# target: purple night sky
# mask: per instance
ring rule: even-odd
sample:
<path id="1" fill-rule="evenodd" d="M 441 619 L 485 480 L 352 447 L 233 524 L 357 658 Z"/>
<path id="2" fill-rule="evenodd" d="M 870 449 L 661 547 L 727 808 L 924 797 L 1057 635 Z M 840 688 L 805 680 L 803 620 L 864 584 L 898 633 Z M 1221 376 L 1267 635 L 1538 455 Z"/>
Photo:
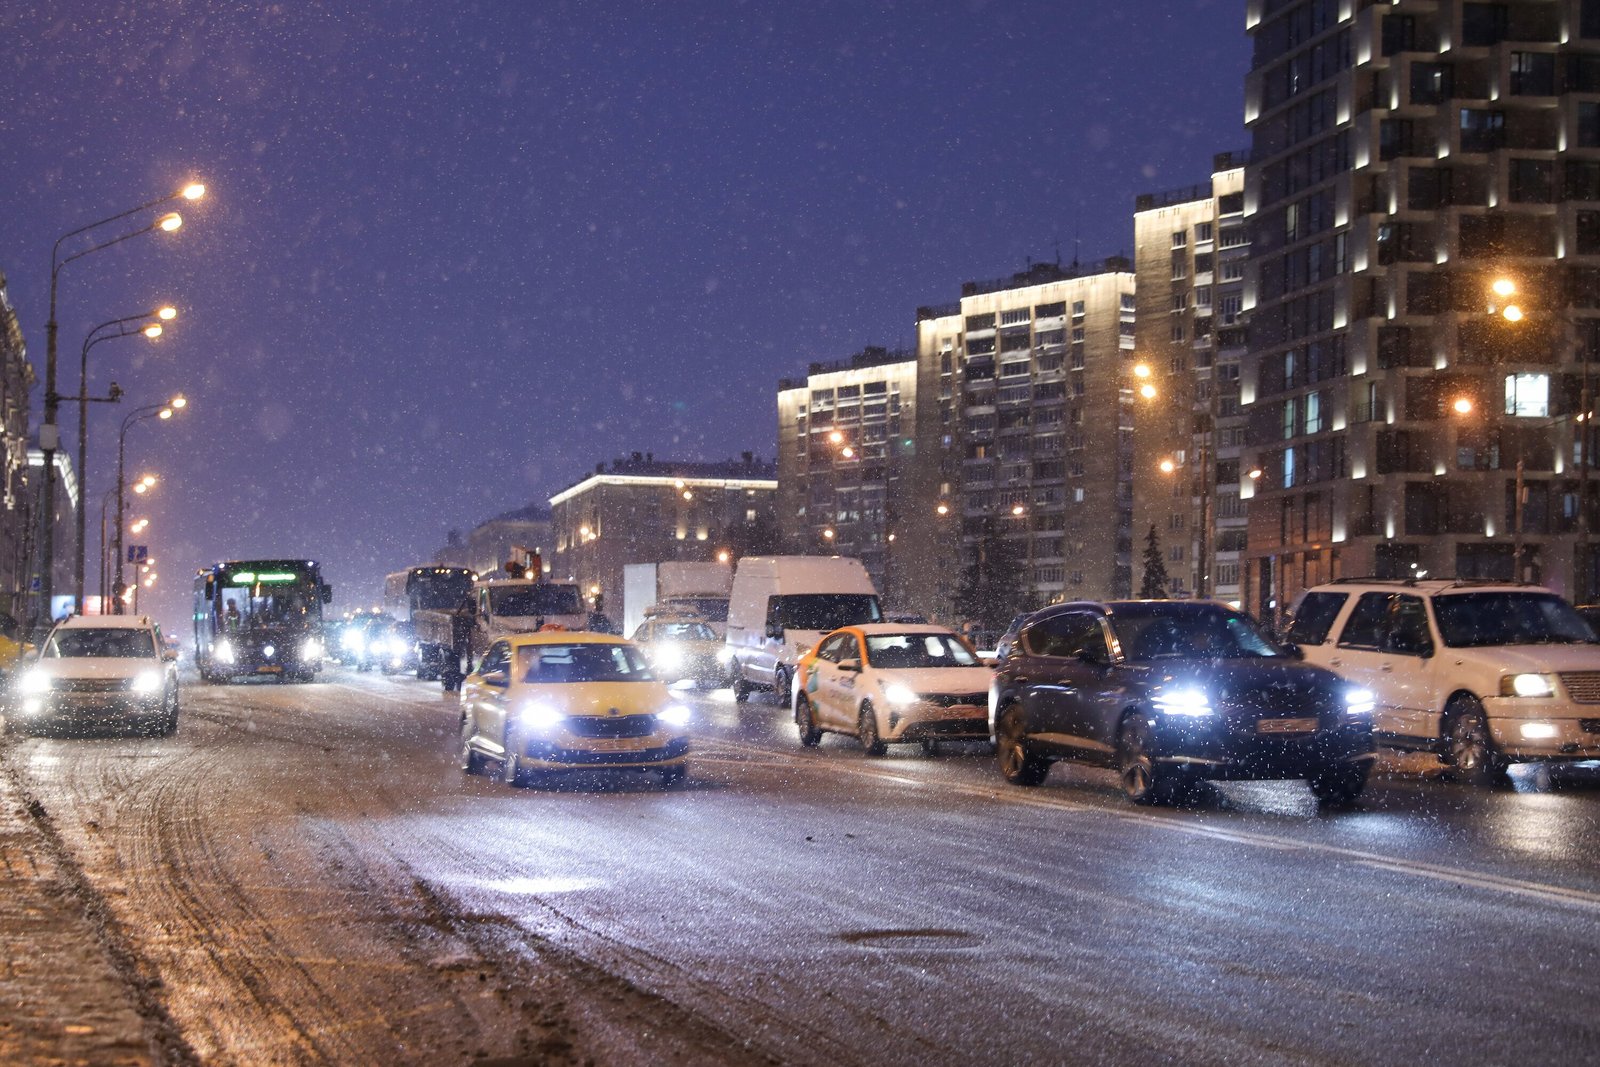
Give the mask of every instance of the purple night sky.
<path id="1" fill-rule="evenodd" d="M 130 474 L 154 469 L 166 479 L 142 514 L 163 576 L 152 608 L 181 633 L 194 568 L 221 558 L 280 555 L 321 559 L 341 611 L 372 601 L 384 573 L 425 559 L 447 532 L 548 495 L 604 461 L 637 449 L 686 460 L 774 453 L 776 379 L 871 344 L 910 345 L 916 305 L 955 300 L 961 281 L 1004 275 L 1039 259 L 1131 252 L 1133 195 L 1204 180 L 1214 152 L 1244 147 L 1241 82 L 1249 61 L 1242 0 L 1046 0 L 1036 3 L 436 3 L 357 0 L 320 11 L 299 3 L 68 0 L 0 13 L 7 62 L 0 69 L 0 264 L 42 380 L 51 242 L 62 233 L 201 179 L 211 190 L 175 237 L 146 236 L 68 266 L 60 291 L 62 393 L 75 394 L 79 345 L 93 324 L 173 300 L 184 313 L 161 342 L 110 341 L 91 352 L 91 391 L 118 380 L 129 400 L 92 410 L 89 484 L 92 593 L 100 497 L 114 481 L 116 427 L 127 410 L 182 389 L 193 403 L 181 420 L 143 423 L 129 434 Z M 63 438 L 76 442 L 75 405 L 62 413 Z"/>

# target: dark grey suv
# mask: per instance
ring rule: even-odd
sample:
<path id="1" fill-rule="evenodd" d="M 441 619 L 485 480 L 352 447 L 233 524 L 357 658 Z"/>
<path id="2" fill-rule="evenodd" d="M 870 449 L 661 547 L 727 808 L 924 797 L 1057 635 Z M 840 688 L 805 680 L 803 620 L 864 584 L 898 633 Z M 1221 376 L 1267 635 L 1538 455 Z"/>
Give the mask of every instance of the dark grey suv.
<path id="1" fill-rule="evenodd" d="M 997 672 L 992 708 L 1001 774 L 1012 784 L 1041 784 L 1054 760 L 1073 760 L 1117 768 L 1124 793 L 1138 804 L 1170 800 L 1187 780 L 1305 778 L 1320 801 L 1347 804 L 1363 790 L 1373 759 L 1372 696 L 1271 642 L 1248 616 L 1217 603 L 1196 601 L 1128 601 L 1064 604 L 1030 615 Z"/>

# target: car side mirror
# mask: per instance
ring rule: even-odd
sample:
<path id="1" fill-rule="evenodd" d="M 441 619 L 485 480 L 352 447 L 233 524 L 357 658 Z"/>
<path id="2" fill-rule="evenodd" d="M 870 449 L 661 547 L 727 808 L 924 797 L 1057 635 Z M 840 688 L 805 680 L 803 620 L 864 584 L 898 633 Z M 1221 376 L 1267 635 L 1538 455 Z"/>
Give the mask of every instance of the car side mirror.
<path id="1" fill-rule="evenodd" d="M 179 657 L 178 651 L 168 649 L 163 651 L 162 656 L 163 660 L 169 662 L 176 661 Z"/>
<path id="2" fill-rule="evenodd" d="M 509 670 L 502 668 L 480 674 L 480 680 L 483 684 L 499 688 L 503 688 L 509 685 Z"/>
<path id="3" fill-rule="evenodd" d="M 774 623 L 768 623 L 765 628 L 765 636 L 772 639 L 782 640 L 784 636 L 783 628 L 780 624 Z"/>
<path id="4" fill-rule="evenodd" d="M 854 658 L 840 660 L 837 666 L 842 671 L 858 673 L 862 670 L 861 660 Z"/>

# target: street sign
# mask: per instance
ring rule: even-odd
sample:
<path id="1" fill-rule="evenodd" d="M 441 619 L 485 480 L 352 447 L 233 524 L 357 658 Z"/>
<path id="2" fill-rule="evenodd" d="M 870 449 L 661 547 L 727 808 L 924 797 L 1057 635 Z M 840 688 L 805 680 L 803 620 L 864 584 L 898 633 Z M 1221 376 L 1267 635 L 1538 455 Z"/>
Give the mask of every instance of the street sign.
<path id="1" fill-rule="evenodd" d="M 127 549 L 127 562 L 135 564 L 140 564 L 147 561 L 149 554 L 148 546 L 142 545 L 130 545 Z"/>

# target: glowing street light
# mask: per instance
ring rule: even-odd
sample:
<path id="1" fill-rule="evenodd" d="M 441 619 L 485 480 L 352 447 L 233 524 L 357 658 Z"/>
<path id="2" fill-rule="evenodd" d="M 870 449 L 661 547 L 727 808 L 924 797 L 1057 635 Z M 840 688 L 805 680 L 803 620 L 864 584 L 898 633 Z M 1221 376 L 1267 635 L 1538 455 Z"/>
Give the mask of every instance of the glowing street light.
<path id="1" fill-rule="evenodd" d="M 1471 399 L 1467 397 L 1457 397 L 1452 404 L 1452 409 L 1456 414 L 1463 415 L 1470 414 L 1473 410 L 1474 405 Z"/>
<path id="2" fill-rule="evenodd" d="M 1257 467 L 1250 470 L 1246 475 L 1252 480 L 1258 480 L 1263 476 L 1264 472 L 1261 468 Z"/>
<path id="3" fill-rule="evenodd" d="M 1168 474 L 1173 473 L 1176 468 L 1175 462 L 1171 458 L 1167 458 L 1160 461 L 1159 468 L 1162 473 Z"/>
<path id="4" fill-rule="evenodd" d="M 834 529 L 830 528 L 823 529 L 823 537 L 830 541 L 834 539 L 836 535 Z"/>
<path id="5" fill-rule="evenodd" d="M 1016 517 L 1024 514 L 1026 509 L 1024 505 L 1019 503 L 1013 505 L 1010 512 L 1012 516 Z"/>
<path id="6" fill-rule="evenodd" d="M 855 450 L 851 446 L 847 446 L 841 449 L 841 454 L 843 458 L 848 459 L 854 458 L 855 454 Z"/>
<path id="7" fill-rule="evenodd" d="M 937 515 L 942 516 L 948 515 L 950 511 L 948 504 L 944 502 L 940 502 L 935 509 Z"/>
<path id="8" fill-rule="evenodd" d="M 1498 297 L 1505 298 L 1517 293 L 1517 287 L 1514 281 L 1507 277 L 1498 277 L 1491 283 L 1491 291 Z"/>
<path id="9" fill-rule="evenodd" d="M 176 212 L 172 212 L 162 217 L 157 221 L 156 226 L 163 231 L 169 233 L 177 231 L 182 226 L 183 222 L 181 215 Z"/>
<path id="10" fill-rule="evenodd" d="M 1153 384 L 1146 383 L 1140 387 L 1139 393 L 1142 398 L 1148 400 L 1153 399 L 1159 394 L 1156 388 Z"/>
<path id="11" fill-rule="evenodd" d="M 163 326 L 159 323 L 150 323 L 143 328 L 142 332 L 145 337 L 152 340 L 162 335 L 163 331 Z"/>

